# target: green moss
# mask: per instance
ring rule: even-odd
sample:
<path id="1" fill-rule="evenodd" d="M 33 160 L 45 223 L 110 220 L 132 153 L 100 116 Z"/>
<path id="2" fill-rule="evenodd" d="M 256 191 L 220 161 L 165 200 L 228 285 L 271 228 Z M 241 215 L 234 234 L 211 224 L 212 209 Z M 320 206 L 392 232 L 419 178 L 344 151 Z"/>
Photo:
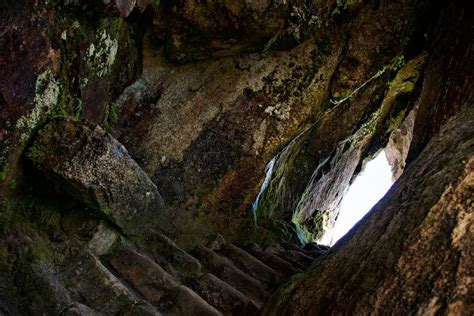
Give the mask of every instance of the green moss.
<path id="1" fill-rule="evenodd" d="M 67 109 L 69 102 L 73 99 L 70 94 L 67 88 L 63 87 L 61 90 L 60 97 L 54 112 L 54 115 L 62 115 L 66 116 L 67 114 Z"/>
<path id="2" fill-rule="evenodd" d="M 392 63 L 391 69 L 395 72 L 401 69 L 406 63 L 405 58 L 403 54 L 400 54 L 395 57 Z"/>
<path id="3" fill-rule="evenodd" d="M 16 217 L 10 214 L 10 221 L 6 223 L 2 223 L 3 229 L 2 236 L 16 236 L 16 243 L 11 245 L 11 252 L 3 253 L 4 260 L 2 264 L 4 269 L 8 268 L 7 265 L 11 262 L 8 259 L 14 260 L 16 256 L 17 259 L 24 260 L 31 263 L 43 263 L 48 261 L 53 256 L 49 239 L 46 234 L 44 234 L 38 226 L 32 223 L 20 220 Z"/>
<path id="4" fill-rule="evenodd" d="M 44 263 L 48 261 L 52 257 L 52 253 L 51 246 L 49 240 L 38 235 L 38 236 L 39 237 L 34 239 L 29 250 L 29 255 L 31 256 L 32 262 L 39 263 Z"/>
<path id="5" fill-rule="evenodd" d="M 9 165 L 7 162 L 0 171 L 0 182 L 3 182 L 6 178 L 8 174 L 9 170 Z"/>
<path id="6" fill-rule="evenodd" d="M 393 80 L 389 82 L 388 87 L 389 87 L 382 103 L 378 110 L 374 113 L 369 121 L 365 124 L 364 129 L 365 133 L 374 133 L 383 128 L 386 120 L 390 121 L 387 127 L 392 131 L 397 128 L 402 121 L 405 115 L 405 112 L 399 114 L 394 118 L 390 119 L 390 113 L 393 111 L 398 99 L 414 91 L 415 85 L 419 78 L 427 56 L 426 53 L 423 53 L 411 60 L 401 67 Z"/>
<path id="7" fill-rule="evenodd" d="M 84 108 L 84 104 L 82 100 L 77 98 L 76 97 L 76 102 L 74 106 L 74 115 L 76 118 L 80 118 Z"/>
<path id="8" fill-rule="evenodd" d="M 46 230 L 52 227 L 59 227 L 60 217 L 61 217 L 59 208 L 51 202 L 42 200 L 30 195 L 24 195 L 26 196 L 21 196 L 10 199 L 3 202 L 3 212 L 1 212 L 0 221 L 1 221 L 6 232 L 13 229 L 22 223 L 30 223 L 37 226 L 38 228 Z"/>
<path id="9" fill-rule="evenodd" d="M 404 65 L 404 60 L 403 56 L 397 58 L 395 62 L 394 67 L 401 67 L 396 76 L 389 84 L 390 89 L 389 90 L 386 98 L 392 98 L 399 94 L 412 92 L 419 77 L 427 56 L 426 54 L 421 54 Z M 403 64 L 400 63 L 403 61 Z"/>
<path id="10" fill-rule="evenodd" d="M 116 111 L 116 107 L 114 103 L 113 103 L 109 106 L 108 119 L 109 123 L 112 124 L 117 124 L 118 122 L 118 116 Z"/>
<path id="11" fill-rule="evenodd" d="M 349 79 L 349 77 L 345 74 L 341 73 L 339 76 L 339 82 L 342 83 L 346 83 Z"/>
<path id="12" fill-rule="evenodd" d="M 393 117 L 389 119 L 387 132 L 390 133 L 394 131 L 400 126 L 404 119 L 406 115 L 406 109 L 400 111 L 397 116 Z"/>
<path id="13" fill-rule="evenodd" d="M 116 111 L 116 106 L 114 102 L 110 102 L 109 105 L 106 110 L 105 118 L 103 122 L 103 128 L 110 133 L 112 125 L 116 125 L 117 124 L 119 120 L 118 115 Z"/>
<path id="14" fill-rule="evenodd" d="M 13 190 L 14 189 L 17 187 L 17 183 L 16 179 L 13 179 L 9 184 L 9 188 Z"/>

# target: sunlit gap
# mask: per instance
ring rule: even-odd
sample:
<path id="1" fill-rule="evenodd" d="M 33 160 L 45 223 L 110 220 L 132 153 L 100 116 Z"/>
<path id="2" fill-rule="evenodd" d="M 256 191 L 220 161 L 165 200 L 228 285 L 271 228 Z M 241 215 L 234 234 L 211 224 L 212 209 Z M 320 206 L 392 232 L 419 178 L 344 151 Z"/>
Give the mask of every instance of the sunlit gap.
<path id="1" fill-rule="evenodd" d="M 392 184 L 392 174 L 390 166 L 383 151 L 381 151 L 375 158 L 366 164 L 364 169 L 355 179 L 341 203 L 339 214 L 333 229 L 327 232 L 320 241 L 321 244 L 333 245 L 351 229 L 388 191 Z"/>

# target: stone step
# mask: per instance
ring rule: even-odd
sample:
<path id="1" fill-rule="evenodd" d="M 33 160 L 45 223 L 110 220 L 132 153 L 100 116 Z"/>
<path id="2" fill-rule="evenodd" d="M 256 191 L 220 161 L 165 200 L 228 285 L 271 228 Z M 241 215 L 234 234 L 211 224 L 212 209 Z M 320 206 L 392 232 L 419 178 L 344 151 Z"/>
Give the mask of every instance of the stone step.
<path id="1" fill-rule="evenodd" d="M 186 286 L 182 285 L 159 265 L 148 257 L 126 246 L 118 247 L 109 257 L 108 260 L 113 269 L 149 302 L 157 308 L 161 313 L 176 315 L 223 315 L 219 311 Z"/>
<path id="2" fill-rule="evenodd" d="M 302 248 L 305 250 L 315 254 L 315 255 L 320 256 L 325 254 L 330 250 L 330 246 L 327 246 L 314 243 L 308 243 Z"/>
<path id="3" fill-rule="evenodd" d="M 142 242 L 138 244 L 139 249 L 146 254 L 161 266 L 174 277 L 183 283 L 190 278 L 199 278 L 203 273 L 201 264 L 198 260 L 175 244 L 171 239 L 157 231 L 153 231 L 147 235 L 146 242 Z"/>
<path id="4" fill-rule="evenodd" d="M 253 315 L 257 313 L 258 308 L 252 301 L 239 291 L 210 273 L 204 273 L 200 262 L 191 255 L 183 250 L 170 239 L 166 236 L 156 231 L 154 231 L 147 236 L 146 243 L 141 243 L 140 248 L 155 261 L 174 277 L 190 287 L 199 294 L 202 298 L 222 312 L 229 315 L 240 315 L 243 313 Z"/>
<path id="5" fill-rule="evenodd" d="M 238 247 L 233 244 L 227 244 L 223 245 L 217 252 L 217 253 L 226 257 L 234 263 L 234 265 L 254 278 L 260 281 L 264 285 L 266 289 L 275 288 L 277 284 L 279 284 L 281 280 L 277 272 L 264 263 L 253 256 L 245 250 Z"/>
<path id="6" fill-rule="evenodd" d="M 191 287 L 204 299 L 219 310 L 225 315 L 259 315 L 259 308 L 245 295 L 221 279 L 210 273 L 205 273 L 199 278 L 191 281 L 190 287 Z"/>
<path id="7" fill-rule="evenodd" d="M 313 258 L 299 251 L 293 250 L 288 250 L 278 244 L 274 243 L 266 248 L 265 251 L 272 254 L 277 256 L 293 264 L 302 270 L 305 270 L 313 262 Z"/>
<path id="8" fill-rule="evenodd" d="M 262 305 L 271 294 L 264 290 L 265 287 L 258 281 L 237 267 L 228 259 L 215 253 L 215 252 L 205 246 L 199 245 L 192 252 L 201 262 L 205 267 L 219 278 L 234 287 L 245 295 L 260 309 Z"/>
<path id="9" fill-rule="evenodd" d="M 303 248 L 296 244 L 284 241 L 281 244 L 282 247 L 287 250 L 297 251 L 308 256 L 313 258 L 313 259 L 319 256 L 319 254 L 316 254 Z"/>
<path id="10" fill-rule="evenodd" d="M 141 305 L 149 311 L 148 315 L 158 315 L 158 311 L 147 303 L 143 301 L 125 284 L 118 278 L 94 255 L 89 251 L 78 250 L 78 253 L 70 254 L 64 265 L 64 271 L 60 272 L 61 277 L 73 300 L 84 305 L 78 305 L 77 309 L 81 310 L 92 309 L 101 314 L 117 314 L 129 309 L 133 306 Z"/>
<path id="11" fill-rule="evenodd" d="M 264 263 L 278 273 L 280 278 L 284 279 L 298 273 L 303 271 L 289 262 L 272 253 L 262 250 L 258 245 L 253 243 L 246 246 L 247 251 L 255 257 Z"/>

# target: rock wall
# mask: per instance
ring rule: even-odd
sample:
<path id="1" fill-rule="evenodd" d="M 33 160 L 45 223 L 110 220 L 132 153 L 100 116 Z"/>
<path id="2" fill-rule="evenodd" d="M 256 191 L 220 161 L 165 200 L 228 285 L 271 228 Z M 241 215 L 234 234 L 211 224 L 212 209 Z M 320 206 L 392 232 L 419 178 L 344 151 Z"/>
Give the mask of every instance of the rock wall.
<path id="1" fill-rule="evenodd" d="M 473 288 L 471 279 L 474 246 L 472 242 L 474 232 L 472 228 L 473 159 L 474 149 L 473 141 L 472 72 L 466 72 L 457 67 L 470 65 L 473 61 L 470 57 L 471 45 L 467 39 L 459 33 L 455 36 L 448 35 L 448 29 L 464 30 L 468 28 L 470 18 L 463 7 L 453 4 L 446 4 L 441 13 L 431 26 L 429 35 L 432 40 L 423 83 L 419 94 L 414 100 L 421 114 L 416 117 L 413 139 L 406 169 L 387 194 L 349 233 L 334 246 L 328 256 L 315 261 L 309 272 L 298 280 L 284 286 L 267 305 L 265 314 L 344 314 L 348 313 L 441 314 L 470 315 L 473 311 Z M 440 55 L 440 47 L 447 47 L 454 55 Z M 426 113 L 431 113 L 433 120 L 424 121 Z M 430 125 L 427 131 L 416 124 L 423 120 L 422 126 Z M 452 89 L 456 90 L 455 97 L 451 98 Z"/>
<path id="2" fill-rule="evenodd" d="M 54 116 L 67 116 L 82 118 L 105 127 L 116 119 L 112 100 L 135 76 L 139 68 L 139 42 L 137 36 L 140 30 L 102 5 L 96 6 L 88 1 L 74 2 L 21 0 L 23 1 L 3 1 L 0 8 L 2 49 L 0 53 L 1 76 L 0 89 L 0 102 L 2 106 L 0 120 L 0 188 L 4 195 L 13 181 L 20 182 L 16 176 L 19 172 L 20 155 L 39 128 Z"/>
<path id="3" fill-rule="evenodd" d="M 257 213 L 270 221 L 267 227 L 275 221 L 296 221 L 309 234 L 321 234 L 320 223 L 335 218 L 334 210 L 345 189 L 336 189 L 324 196 L 324 203 L 304 202 L 310 210 L 294 212 L 303 195 L 311 195 L 313 173 L 335 154 L 334 144 L 344 142 L 359 129 L 367 129 L 371 116 L 381 105 L 387 86 L 403 64 L 421 54 L 420 45 L 408 52 L 408 48 L 415 38 L 420 19 L 424 13 L 423 1 L 368 3 L 329 1 L 318 5 L 309 1 L 196 3 L 190 2 L 159 3 L 143 1 L 120 1 L 103 4 L 87 1 L 71 2 L 62 7 L 54 1 L 44 4 L 24 0 L 26 11 L 5 9 L 4 37 L 10 53 L 4 52 L 5 80 L 21 61 L 12 57 L 18 48 L 33 56 L 22 63 L 32 77 L 22 77 L 23 87 L 16 93 L 14 81 L 4 81 L 2 94 L 6 104 L 2 161 L 2 191 L 10 191 L 20 180 L 21 153 L 40 127 L 54 116 L 76 117 L 100 125 L 115 136 L 159 188 L 167 207 L 160 220 L 161 228 L 185 244 L 192 245 L 197 238 L 217 232 L 232 238 L 244 237 L 252 227 L 252 205 L 264 177 L 265 164 L 303 130 L 312 127 L 300 141 L 309 137 L 317 139 L 308 154 L 298 154 L 294 172 L 289 161 L 277 163 L 278 179 L 273 178 Z M 364 149 L 345 159 L 350 165 L 341 180 L 341 188 L 345 187 L 369 149 Z M 397 102 L 380 127 L 378 138 L 387 139 L 386 124 L 402 116 L 410 105 Z M 36 41 L 27 32 L 13 36 L 15 32 L 32 28 L 23 17 L 31 16 L 38 21 Z M 25 49 L 12 40 L 23 36 L 26 45 L 38 45 Z M 287 171 L 278 170 L 284 164 Z"/>
<path id="4" fill-rule="evenodd" d="M 412 313 L 446 312 L 471 314 L 472 228 L 472 43 L 472 17 L 467 1 L 444 3 L 419 0 L 387 1 L 179 1 L 131 0 L 101 1 L 86 0 L 68 1 L 7 0 L 0 3 L 0 275 L 0 314 L 138 314 L 181 313 L 194 307 L 212 316 L 223 311 L 258 311 L 277 284 L 269 279 L 260 284 L 255 269 L 277 276 L 276 270 L 298 273 L 314 260 L 312 253 L 282 239 L 316 240 L 334 221 L 340 199 L 365 160 L 384 147 L 412 109 L 417 109 L 410 146 L 404 145 L 399 160 L 405 170 L 387 197 L 329 254 L 314 244 L 306 245 L 320 255 L 308 273 L 295 276 L 266 304 L 266 314 L 285 314 L 377 312 Z M 264 181 L 266 164 L 271 160 L 273 169 L 254 211 L 251 207 Z M 226 238 L 211 239 L 207 246 L 202 244 L 218 232 Z M 221 290 L 228 295 L 225 300 L 218 297 Z M 192 272 L 182 268 L 190 262 Z"/>
<path id="5" fill-rule="evenodd" d="M 472 196 L 474 188 L 474 123 L 474 110 L 470 107 L 453 117 L 428 144 L 416 160 L 412 162 L 401 177 L 382 200 L 341 240 L 336 244 L 327 256 L 314 262 L 310 270 L 297 283 L 284 286 L 267 305 L 265 315 L 337 314 L 354 313 L 358 314 L 375 313 L 415 314 L 438 313 L 469 315 L 473 310 L 473 288 L 470 276 L 474 267 L 472 216 Z"/>
<path id="6" fill-rule="evenodd" d="M 324 6 L 315 6 L 299 1 L 291 4 L 290 15 L 271 19 L 277 23 L 283 18 L 288 19 L 285 31 L 277 34 L 274 49 L 286 47 L 286 51 L 274 51 L 261 48 L 268 38 L 265 32 L 274 32 L 265 19 L 254 23 L 265 23 L 266 27 L 244 39 L 231 37 L 239 27 L 240 37 L 250 31 L 248 24 L 221 23 L 222 32 L 216 33 L 213 26 L 220 21 L 222 10 L 231 10 L 226 1 L 225 9 L 217 4 L 176 4 L 176 13 L 162 18 L 171 21 L 167 28 L 158 23 L 153 34 L 165 42 L 164 49 L 156 51 L 145 39 L 144 54 L 144 71 L 141 77 L 118 98 L 117 105 L 119 123 L 113 133 L 128 149 L 159 187 L 168 206 L 163 228 L 184 243 L 192 243 L 197 237 L 216 231 L 229 237 L 245 236 L 251 228 L 252 205 L 264 177 L 265 164 L 297 135 L 317 122 L 326 126 L 349 137 L 380 106 L 372 98 L 380 102 L 388 81 L 392 79 L 401 64 L 395 62 L 396 56 L 402 53 L 409 40 L 418 17 L 420 5 L 416 0 L 410 5 L 403 3 L 385 2 L 381 5 L 368 4 L 340 5 L 329 2 Z M 291 211 L 302 192 L 301 184 L 289 181 L 280 192 L 269 191 L 269 195 L 282 200 L 271 202 L 263 197 L 269 208 Z M 165 58 L 173 60 L 182 55 L 182 61 L 209 58 L 215 55 L 230 55 L 228 50 L 219 50 L 223 34 L 234 40 L 235 56 L 183 65 L 170 64 Z M 356 106 L 352 105 L 352 98 L 363 98 L 357 95 L 358 88 L 367 81 L 375 84 L 366 88 L 371 90 Z M 299 161 L 298 170 L 307 166 L 306 182 L 316 167 L 309 157 L 307 161 Z M 295 31 L 297 26 L 301 27 L 301 37 L 282 46 L 291 30 Z M 345 137 L 332 138 L 325 136 L 329 150 Z M 282 13 L 280 5 L 270 5 L 268 17 Z M 316 23 L 309 39 L 303 33 L 311 19 Z M 242 22 L 249 18 L 243 8 L 235 18 Z M 251 41 L 255 53 L 245 54 L 249 49 L 245 41 Z M 334 103 L 344 103 L 333 113 Z M 199 36 L 189 32 L 192 25 L 194 32 L 202 30 Z M 357 90 L 348 102 L 340 102 Z M 390 116 L 398 115 L 401 105 Z M 341 122 L 341 115 L 346 115 L 347 122 Z M 208 41 L 203 43 L 201 36 L 207 36 Z M 275 216 L 276 221 L 289 218 Z M 194 41 L 184 41 L 192 35 Z M 207 19 L 198 19 L 201 13 Z M 386 70 L 379 79 L 380 70 Z M 356 157 L 351 163 L 358 165 Z M 378 20 L 380 25 L 369 23 Z M 207 56 L 199 55 L 206 50 Z M 288 176 L 296 181 L 299 177 Z M 251 19 L 261 16 L 256 13 Z"/>

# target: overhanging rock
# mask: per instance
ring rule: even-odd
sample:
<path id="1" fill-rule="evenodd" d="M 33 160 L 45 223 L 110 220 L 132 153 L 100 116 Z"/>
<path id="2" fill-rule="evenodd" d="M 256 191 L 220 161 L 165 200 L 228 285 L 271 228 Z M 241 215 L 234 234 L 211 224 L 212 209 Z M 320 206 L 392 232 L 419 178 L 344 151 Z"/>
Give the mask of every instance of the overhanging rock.
<path id="1" fill-rule="evenodd" d="M 148 227 L 152 227 L 164 205 L 163 201 L 155 185 L 134 160 L 130 156 L 124 146 L 98 126 L 69 119 L 58 119 L 49 123 L 43 128 L 27 153 L 27 157 L 33 162 L 34 166 L 53 178 L 65 184 L 66 188 L 83 203 L 96 206 L 100 211 L 127 234 L 135 234 Z"/>

